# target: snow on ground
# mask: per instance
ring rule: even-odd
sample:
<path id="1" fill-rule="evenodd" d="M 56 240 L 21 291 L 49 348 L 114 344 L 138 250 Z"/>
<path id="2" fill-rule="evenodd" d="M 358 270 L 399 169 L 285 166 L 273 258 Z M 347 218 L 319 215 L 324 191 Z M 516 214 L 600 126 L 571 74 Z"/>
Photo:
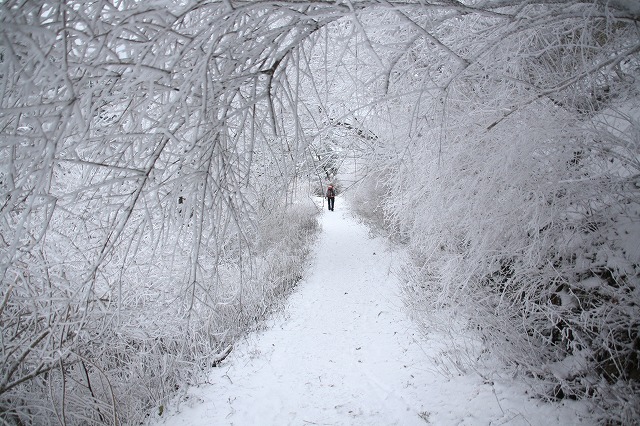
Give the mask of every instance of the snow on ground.
<path id="1" fill-rule="evenodd" d="M 208 374 L 207 384 L 189 388 L 178 403 L 165 410 L 164 418 L 156 420 L 163 425 L 456 425 L 588 425 L 589 421 L 580 419 L 571 406 L 546 404 L 527 397 L 523 386 L 516 383 L 486 383 L 475 374 L 450 377 L 440 374 L 430 359 L 437 355 L 438 342 L 422 335 L 407 316 L 399 294 L 398 281 L 393 272 L 399 260 L 383 238 L 371 238 L 366 227 L 358 223 L 338 196 L 334 212 L 324 211 L 320 220 L 323 230 L 316 244 L 308 273 L 288 301 L 284 314 L 274 315 L 265 331 L 254 333 L 236 345 L 230 356 Z"/>

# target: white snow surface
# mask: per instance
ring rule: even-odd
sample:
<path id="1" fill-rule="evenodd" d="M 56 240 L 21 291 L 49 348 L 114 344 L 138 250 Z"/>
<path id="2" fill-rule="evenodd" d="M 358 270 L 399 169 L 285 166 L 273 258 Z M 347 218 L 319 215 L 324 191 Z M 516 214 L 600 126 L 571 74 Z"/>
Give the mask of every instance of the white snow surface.
<path id="1" fill-rule="evenodd" d="M 424 336 L 408 316 L 400 295 L 399 282 L 394 272 L 400 261 L 400 256 L 384 238 L 371 236 L 366 226 L 358 223 L 338 196 L 335 212 L 324 211 L 321 217 L 322 232 L 315 245 L 307 275 L 289 298 L 284 313 L 273 315 L 264 331 L 253 333 L 237 344 L 220 366 L 208 372 L 206 384 L 191 387 L 153 421 L 160 425 L 487 425 L 591 425 L 583 405 L 573 403 L 548 404 L 529 397 L 523 384 L 512 380 L 487 382 L 476 374 L 450 376 L 441 373 L 431 360 L 438 354 L 438 336 Z"/>

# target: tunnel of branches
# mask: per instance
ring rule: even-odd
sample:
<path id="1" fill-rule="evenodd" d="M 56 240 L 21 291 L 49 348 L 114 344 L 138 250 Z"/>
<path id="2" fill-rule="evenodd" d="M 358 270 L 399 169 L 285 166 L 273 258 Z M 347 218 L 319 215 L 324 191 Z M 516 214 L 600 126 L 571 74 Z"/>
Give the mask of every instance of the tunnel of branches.
<path id="1" fill-rule="evenodd" d="M 1 338 L 0 417 L 6 424 L 134 424 L 162 405 L 198 371 L 216 365 L 231 349 L 233 342 L 277 307 L 304 274 L 304 261 L 317 229 L 315 204 L 308 202 L 333 181 L 360 214 L 412 254 L 405 275 L 407 306 L 427 328 L 435 313 L 455 307 L 459 319 L 485 351 L 501 358 L 506 368 L 536 379 L 533 392 L 542 399 L 588 399 L 597 415 L 617 425 L 638 419 L 640 368 L 640 222 L 640 108 L 640 7 L 636 1 L 380 0 L 309 1 L 7 0 L 0 2 L 0 310 Z M 339 177 L 356 162 L 358 171 L 348 184 Z M 572 365 L 562 376 L 553 366 Z"/>

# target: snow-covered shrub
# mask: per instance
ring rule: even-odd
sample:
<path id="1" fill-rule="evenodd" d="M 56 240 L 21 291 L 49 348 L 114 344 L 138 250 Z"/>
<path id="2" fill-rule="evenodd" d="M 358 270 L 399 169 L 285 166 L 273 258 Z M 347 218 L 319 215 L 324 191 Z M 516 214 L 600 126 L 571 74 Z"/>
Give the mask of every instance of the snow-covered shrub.
<path id="1" fill-rule="evenodd" d="M 5 419 L 11 422 L 28 421 L 44 425 L 64 416 L 67 422 L 117 423 L 142 419 L 151 407 L 161 407 L 180 387 L 198 380 L 201 370 L 213 366 L 227 355 L 236 339 L 258 324 L 270 310 L 277 306 L 302 276 L 310 244 L 317 230 L 316 209 L 312 203 L 289 205 L 263 213 L 249 245 L 239 245 L 239 238 L 228 238 L 223 245 L 208 245 L 200 258 L 204 265 L 198 282 L 186 287 L 178 271 L 184 271 L 190 252 L 189 237 L 175 238 L 161 249 L 151 244 L 138 250 L 128 259 L 130 263 L 119 275 L 108 266 L 102 269 L 104 276 L 119 276 L 117 291 L 106 292 L 83 309 L 75 308 L 74 283 L 61 281 L 70 275 L 60 260 L 48 269 L 48 277 L 58 278 L 56 287 L 45 282 L 17 283 L 5 297 L 3 331 L 8 358 L 4 361 L 18 366 L 16 374 L 33 374 L 31 378 L 11 385 L 3 392 Z M 43 348 L 19 360 L 17 349 L 23 340 L 48 335 L 51 329 L 59 330 L 53 341 L 62 353 L 58 361 L 41 374 L 35 374 L 47 359 L 40 359 Z M 30 271 L 34 281 L 37 263 L 31 262 Z M 124 256 L 125 248 L 114 252 L 114 256 Z"/>
<path id="2" fill-rule="evenodd" d="M 388 189 L 384 183 L 384 179 L 381 180 L 377 177 L 365 175 L 350 191 L 349 202 L 352 209 L 358 216 L 365 219 L 370 225 L 379 229 L 385 229 L 388 225 L 385 218 L 383 202 L 387 195 Z"/>
<path id="3" fill-rule="evenodd" d="M 306 265 L 304 261 L 308 257 L 310 242 L 319 229 L 316 217 L 319 211 L 311 198 L 305 201 L 280 209 L 276 209 L 260 222 L 261 245 L 260 252 L 261 263 L 264 265 L 265 275 L 262 299 L 267 307 L 280 300 L 290 293 L 303 276 Z"/>
<path id="4" fill-rule="evenodd" d="M 456 75 L 430 73 L 421 97 L 408 94 L 399 106 L 394 137 L 385 135 L 395 146 L 381 148 L 376 161 L 389 187 L 384 204 L 387 221 L 403 240 L 409 240 L 416 264 L 408 269 L 407 298 L 415 310 L 452 309 L 490 351 L 521 372 L 540 379 L 539 394 L 551 398 L 590 398 L 600 407 L 599 416 L 628 425 L 638 415 L 640 380 L 639 340 L 640 190 L 638 179 L 640 96 L 636 82 L 640 80 L 636 27 L 596 6 L 581 5 L 568 12 L 554 9 L 556 20 L 504 30 L 489 20 L 461 20 L 462 32 L 447 32 L 438 40 L 457 39 L 446 45 L 459 47 L 449 57 L 450 66 L 459 70 Z M 416 62 L 406 62 L 406 78 L 420 78 Z M 430 52 L 416 52 L 424 56 L 425 67 L 443 59 Z M 546 16 L 553 8 L 529 9 L 532 15 Z M 451 62 L 455 54 L 470 61 L 464 65 Z M 434 82 L 443 89 L 433 89 L 434 97 L 424 95 Z M 490 42 L 469 36 L 477 33 L 486 34 Z M 407 120 L 402 113 L 419 110 Z M 396 91 L 403 90 L 402 79 L 398 79 Z"/>

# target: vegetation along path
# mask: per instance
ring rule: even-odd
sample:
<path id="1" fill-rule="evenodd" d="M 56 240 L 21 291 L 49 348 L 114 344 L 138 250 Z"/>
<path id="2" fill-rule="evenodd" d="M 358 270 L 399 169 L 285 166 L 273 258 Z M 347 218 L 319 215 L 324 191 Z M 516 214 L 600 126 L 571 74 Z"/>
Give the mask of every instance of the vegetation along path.
<path id="1" fill-rule="evenodd" d="M 232 353 L 221 365 L 210 372 L 207 384 L 192 388 L 157 421 L 166 425 L 451 425 L 507 424 L 511 425 L 590 424 L 581 416 L 576 415 L 575 407 L 550 405 L 527 397 L 523 387 L 516 383 L 486 383 L 476 375 L 447 375 L 430 361 L 438 356 L 439 340 L 436 336 L 423 336 L 406 314 L 399 290 L 399 281 L 394 271 L 400 257 L 383 238 L 372 238 L 367 228 L 356 221 L 340 198 L 334 212 L 325 211 L 321 216 L 322 232 L 316 244 L 307 276 L 291 296 L 284 313 L 273 318 L 266 331 L 253 334 L 236 346 Z"/>

